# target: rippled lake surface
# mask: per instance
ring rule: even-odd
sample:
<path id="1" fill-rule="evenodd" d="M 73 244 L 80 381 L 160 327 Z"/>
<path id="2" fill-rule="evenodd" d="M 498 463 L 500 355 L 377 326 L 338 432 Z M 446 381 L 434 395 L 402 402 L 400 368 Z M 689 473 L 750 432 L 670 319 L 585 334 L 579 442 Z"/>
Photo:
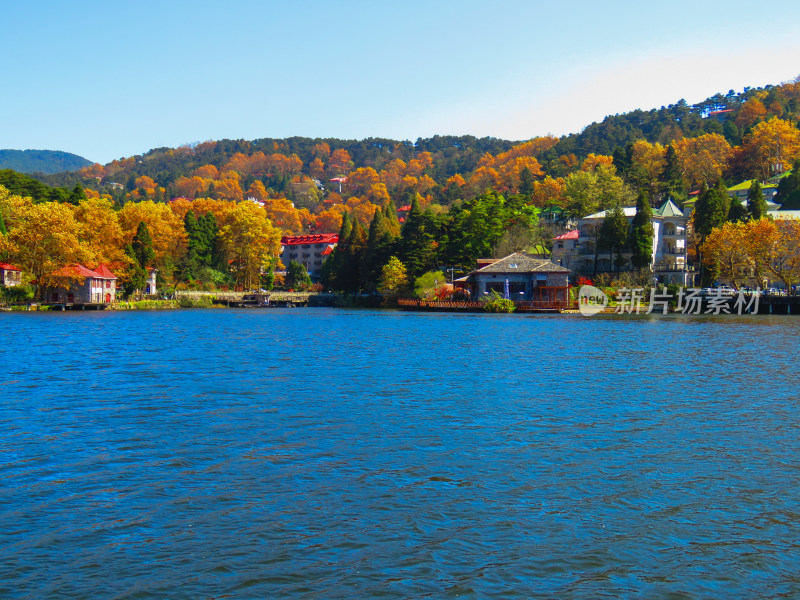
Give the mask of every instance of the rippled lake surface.
<path id="1" fill-rule="evenodd" d="M 0 598 L 187 598 L 800 598 L 800 379 L 797 354 L 800 318 L 788 316 L 646 317 L 429 314 L 321 309 L 0 314 L 3 374 L 0 397 Z"/>

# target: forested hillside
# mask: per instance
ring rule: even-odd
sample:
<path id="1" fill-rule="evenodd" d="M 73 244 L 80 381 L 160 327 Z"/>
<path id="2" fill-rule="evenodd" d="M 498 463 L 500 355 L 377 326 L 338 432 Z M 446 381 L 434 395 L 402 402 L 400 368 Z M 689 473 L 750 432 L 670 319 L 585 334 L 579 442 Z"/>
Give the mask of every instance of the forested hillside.
<path id="1" fill-rule="evenodd" d="M 145 223 L 153 242 L 153 260 L 139 260 L 139 267 L 156 265 L 164 281 L 179 285 L 248 284 L 262 272 L 271 273 L 277 265 L 275 252 L 281 235 L 340 232 L 340 243 L 326 265 L 323 281 L 332 289 L 354 291 L 379 289 L 383 268 L 401 263 L 410 281 L 443 264 L 459 272 L 473 268 L 478 257 L 546 246 L 555 231 L 543 226 L 542 211 L 547 210 L 551 222 L 636 203 L 637 196 L 657 205 L 668 196 L 680 204 L 699 191 L 698 207 L 712 198 L 722 221 L 742 212 L 738 206 L 728 207 L 726 185 L 749 179 L 764 181 L 790 171 L 800 157 L 800 80 L 776 86 L 717 95 L 692 107 L 681 101 L 661 109 L 611 116 L 565 138 L 540 137 L 520 142 L 465 136 L 438 136 L 412 142 L 383 139 L 347 140 L 305 138 L 207 141 L 193 146 L 154 149 L 145 154 L 83 168 L 79 172 L 38 178 L 60 189 L 40 185 L 15 173 L 0 174 L 0 182 L 13 196 L 0 196 L 0 214 L 9 228 L 4 255 L 23 264 L 23 253 L 51 220 L 54 228 L 72 232 L 72 242 L 54 264 L 79 260 L 118 264 L 123 272 L 136 264 L 129 246 Z M 788 208 L 800 208 L 800 178 L 784 177 L 776 200 Z"/>
<path id="2" fill-rule="evenodd" d="M 11 169 L 24 173 L 33 173 L 50 174 L 68 171 L 75 171 L 92 164 L 91 161 L 77 155 L 66 152 L 45 150 L 15 150 L 5 149 L 0 151 L 0 169 Z"/>

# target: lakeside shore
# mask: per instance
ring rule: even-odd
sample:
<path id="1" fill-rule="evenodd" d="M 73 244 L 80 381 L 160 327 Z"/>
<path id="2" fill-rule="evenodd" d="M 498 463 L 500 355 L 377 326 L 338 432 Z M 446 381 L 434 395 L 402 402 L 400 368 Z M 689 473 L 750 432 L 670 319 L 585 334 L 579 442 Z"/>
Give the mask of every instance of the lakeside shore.
<path id="1" fill-rule="evenodd" d="M 380 309 L 435 313 L 457 312 L 480 313 L 499 312 L 529 314 L 557 314 L 582 315 L 577 300 L 557 306 L 539 306 L 529 302 L 509 302 L 504 310 L 495 310 L 483 302 L 396 298 L 388 301 L 380 295 L 369 295 L 357 296 L 327 293 L 313 293 L 277 292 L 271 295 L 232 293 L 192 292 L 179 294 L 176 298 L 162 299 L 149 298 L 102 304 L 58 304 L 34 303 L 0 306 L 0 312 L 52 312 L 106 310 L 112 311 L 171 310 L 205 308 L 232 309 L 266 309 L 315 307 Z M 647 301 L 638 306 L 629 306 L 612 300 L 608 305 L 591 313 L 608 315 L 619 314 L 632 315 L 662 314 L 713 315 L 726 314 L 775 314 L 800 315 L 800 296 L 763 296 L 753 310 L 739 311 L 733 296 L 724 303 L 711 303 L 706 299 L 688 309 L 670 305 L 665 314 L 660 307 L 650 311 Z"/>

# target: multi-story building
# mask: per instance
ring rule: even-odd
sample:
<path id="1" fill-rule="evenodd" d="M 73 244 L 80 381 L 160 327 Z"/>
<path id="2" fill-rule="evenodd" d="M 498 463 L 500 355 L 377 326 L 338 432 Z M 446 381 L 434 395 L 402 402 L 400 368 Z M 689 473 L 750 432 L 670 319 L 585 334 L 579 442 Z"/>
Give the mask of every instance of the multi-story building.
<path id="1" fill-rule="evenodd" d="M 660 283 L 686 285 L 690 283 L 690 273 L 687 260 L 687 223 L 688 219 L 677 205 L 669 200 L 651 212 L 654 232 L 651 266 L 654 280 Z M 571 270 L 577 274 L 588 276 L 603 272 L 632 271 L 633 267 L 630 262 L 631 252 L 623 253 L 623 264 L 618 266 L 614 255 L 599 249 L 597 245 L 600 227 L 606 215 L 606 211 L 600 211 L 577 220 L 577 229 L 556 237 L 553 244 L 552 261 Z M 624 207 L 624 214 L 630 224 L 636 213 L 635 207 Z"/>
<path id="2" fill-rule="evenodd" d="M 288 267 L 292 260 L 304 265 L 312 280 L 317 281 L 320 276 L 321 267 L 325 259 L 332 251 L 338 242 L 338 234 L 334 233 L 330 234 L 317 234 L 297 236 L 284 236 L 281 240 L 282 247 L 281 258 L 284 267 Z"/>

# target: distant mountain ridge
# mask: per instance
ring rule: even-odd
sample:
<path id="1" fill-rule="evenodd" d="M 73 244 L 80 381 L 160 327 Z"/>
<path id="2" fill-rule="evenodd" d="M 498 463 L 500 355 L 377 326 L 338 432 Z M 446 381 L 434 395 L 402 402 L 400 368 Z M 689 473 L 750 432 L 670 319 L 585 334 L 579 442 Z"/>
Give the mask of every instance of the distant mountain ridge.
<path id="1" fill-rule="evenodd" d="M 0 169 L 10 169 L 23 173 L 32 173 L 53 174 L 63 172 L 77 171 L 82 168 L 91 165 L 92 162 L 80 156 L 68 152 L 47 150 L 24 150 L 2 149 L 0 153 Z"/>

